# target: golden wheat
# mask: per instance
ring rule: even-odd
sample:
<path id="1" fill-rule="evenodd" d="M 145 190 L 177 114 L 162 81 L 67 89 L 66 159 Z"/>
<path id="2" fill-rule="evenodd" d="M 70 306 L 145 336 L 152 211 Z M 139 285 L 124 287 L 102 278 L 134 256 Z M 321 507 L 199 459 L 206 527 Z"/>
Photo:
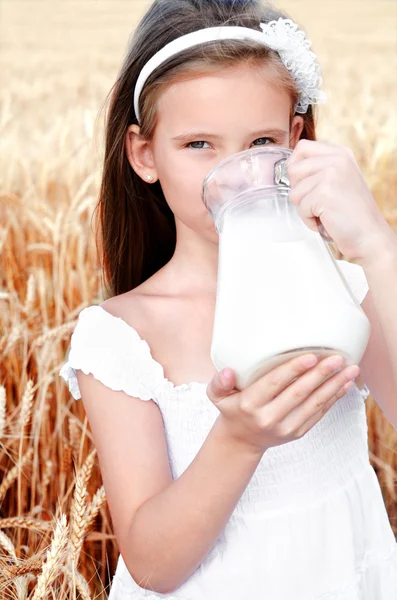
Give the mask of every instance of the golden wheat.
<path id="1" fill-rule="evenodd" d="M 42 567 L 41 573 L 38 577 L 32 600 L 46 600 L 47 596 L 47 591 L 53 581 L 57 576 L 66 554 L 68 539 L 68 527 L 66 517 L 63 513 L 58 521 L 50 548 L 47 553 L 45 562 Z"/>
<path id="2" fill-rule="evenodd" d="M 77 420 L 72 416 L 68 418 L 69 439 L 71 448 L 72 448 L 72 452 L 75 457 L 78 457 L 80 452 L 81 432 Z"/>
<path id="3" fill-rule="evenodd" d="M 0 485 L 0 503 L 5 495 L 7 491 L 18 476 L 21 470 L 25 465 L 31 461 L 33 454 L 33 448 L 29 448 L 25 455 L 22 458 L 13 468 L 9 470 L 5 477 Z"/>
<path id="4" fill-rule="evenodd" d="M 45 461 L 45 468 L 42 480 L 41 487 L 42 495 L 44 495 L 49 484 L 51 480 L 51 477 L 53 473 L 53 466 L 54 466 L 52 461 L 48 459 L 48 460 Z"/>
<path id="5" fill-rule="evenodd" d="M 0 441 L 3 436 L 5 431 L 6 421 L 6 392 L 4 386 L 0 385 Z"/>
<path id="6" fill-rule="evenodd" d="M 31 558 L 20 564 L 13 565 L 11 566 L 7 565 L 2 567 L 2 576 L 9 580 L 16 578 L 20 576 L 25 575 L 30 573 L 35 575 L 39 575 L 42 571 L 43 565 L 43 557 L 36 557 Z"/>
<path id="7" fill-rule="evenodd" d="M 25 528 L 29 529 L 43 531 L 41 530 L 47 531 L 51 527 L 51 523 L 47 521 L 44 521 L 27 517 L 7 517 L 9 518 L 0 519 L 0 529 L 11 528 Z"/>
<path id="8" fill-rule="evenodd" d="M 94 449 L 88 456 L 76 478 L 75 491 L 71 508 L 71 524 L 72 526 L 70 544 L 71 554 L 71 559 L 75 565 L 78 561 L 85 533 L 87 528 L 86 507 L 85 499 L 87 494 L 87 489 L 88 483 L 94 463 L 96 451 Z"/>
<path id="9" fill-rule="evenodd" d="M 106 495 L 105 491 L 104 486 L 101 486 L 96 492 L 91 503 L 87 508 L 85 517 L 86 523 L 85 531 L 87 531 L 92 524 L 94 520 L 97 516 L 101 507 L 106 501 Z"/>
<path id="10" fill-rule="evenodd" d="M 78 572 L 67 567 L 63 569 L 71 583 L 75 586 L 79 593 L 81 600 L 91 600 L 91 595 L 88 583 L 82 575 Z"/>
<path id="11" fill-rule="evenodd" d="M 17 557 L 15 551 L 15 547 L 12 541 L 4 532 L 0 531 L 0 545 L 17 563 Z"/>
<path id="12" fill-rule="evenodd" d="M 24 428 L 26 427 L 30 420 L 33 406 L 34 396 L 33 385 L 34 385 L 33 381 L 29 379 L 26 386 L 26 389 L 22 398 L 21 405 L 20 425 L 21 429 L 21 436 L 22 438 Z"/>
<path id="13" fill-rule="evenodd" d="M 107 597 L 105 590 L 117 563 L 118 552 L 91 435 L 81 402 L 75 402 L 58 374 L 70 345 L 70 336 L 82 308 L 103 301 L 102 277 L 90 222 L 98 194 L 103 146 L 103 121 L 97 120 L 98 112 L 115 79 L 131 30 L 148 2 L 144 0 L 104 0 L 100 4 L 87 0 L 76 3 L 36 2 L 34 23 L 24 1 L 3 0 L 0 108 L 0 468 L 0 597 L 30 600 L 42 597 L 70 600 Z M 395 1 L 347 0 L 342 3 L 313 0 L 279 0 L 295 19 L 305 25 L 321 62 L 329 103 L 320 108 L 317 138 L 351 147 L 383 214 L 397 233 L 397 82 L 390 74 L 397 72 L 394 29 Z M 366 402 L 371 462 L 378 476 L 390 521 L 397 535 L 397 435 L 371 396 Z M 67 515 L 60 526 L 55 515 Z M 50 555 L 45 561 L 45 552 L 51 543 Z M 96 520 L 98 529 L 88 533 Z"/>

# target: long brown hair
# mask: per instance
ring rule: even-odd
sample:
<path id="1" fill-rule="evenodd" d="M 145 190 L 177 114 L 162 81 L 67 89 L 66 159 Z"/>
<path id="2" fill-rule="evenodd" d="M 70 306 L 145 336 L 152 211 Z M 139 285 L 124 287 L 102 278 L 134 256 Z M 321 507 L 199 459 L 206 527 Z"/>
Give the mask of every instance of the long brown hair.
<path id="1" fill-rule="evenodd" d="M 133 104 L 134 89 L 139 74 L 145 63 L 161 48 L 176 38 L 196 30 L 225 24 L 260 29 L 259 25 L 288 15 L 258 0 L 155 0 L 146 13 L 134 33 L 116 81 L 109 95 L 109 104 L 107 113 L 104 163 L 98 204 L 99 216 L 97 231 L 97 242 L 100 246 L 106 293 L 110 297 L 131 290 L 149 278 L 170 260 L 175 250 L 176 240 L 175 218 L 163 195 L 160 183 L 147 184 L 133 171 L 126 156 L 125 141 L 129 125 L 137 122 Z M 141 134 L 150 140 L 155 126 L 156 114 L 156 100 L 163 89 L 177 78 L 241 62 L 263 65 L 273 70 L 282 86 L 290 93 L 292 108 L 298 97 L 295 83 L 276 52 L 256 43 L 231 40 L 212 42 L 177 54 L 159 67 L 149 78 L 140 96 Z M 315 123 L 313 107 L 311 105 L 304 117 L 304 126 L 301 138 L 315 140 Z"/>

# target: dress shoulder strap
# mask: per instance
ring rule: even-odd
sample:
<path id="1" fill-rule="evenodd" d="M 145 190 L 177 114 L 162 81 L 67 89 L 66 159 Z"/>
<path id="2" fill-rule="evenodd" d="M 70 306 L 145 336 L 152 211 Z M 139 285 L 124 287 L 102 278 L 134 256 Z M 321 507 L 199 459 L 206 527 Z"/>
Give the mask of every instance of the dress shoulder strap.
<path id="1" fill-rule="evenodd" d="M 164 376 L 164 371 L 162 365 L 154 360 L 147 342 L 141 339 L 137 331 L 121 318 L 116 317 L 98 305 L 93 305 L 83 309 L 79 314 L 78 320 L 71 337 L 71 345 L 67 361 L 63 364 L 59 374 L 68 383 L 69 389 L 74 399 L 78 401 L 81 397 L 75 370 L 81 369 L 85 374 L 92 373 L 95 378 L 114 391 L 123 391 L 129 395 L 145 400 L 153 400 L 157 403 L 157 397 L 173 385 Z"/>

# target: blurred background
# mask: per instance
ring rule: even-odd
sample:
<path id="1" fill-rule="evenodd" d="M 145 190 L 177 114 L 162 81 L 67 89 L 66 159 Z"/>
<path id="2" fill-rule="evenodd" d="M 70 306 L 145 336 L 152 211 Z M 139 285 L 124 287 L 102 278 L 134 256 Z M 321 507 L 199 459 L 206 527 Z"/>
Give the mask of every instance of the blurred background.
<path id="1" fill-rule="evenodd" d="M 69 348 L 70 336 L 82 308 L 102 301 L 101 275 L 95 245 L 92 217 L 97 198 L 103 148 L 103 115 L 99 113 L 115 79 L 133 29 L 149 2 L 141 0 L 0 0 L 0 435 L 0 598 L 34 598 L 106 598 L 106 591 L 119 554 L 112 530 L 92 439 L 81 402 L 75 402 L 58 374 Z M 319 109 L 318 138 L 351 147 L 383 214 L 397 233 L 397 6 L 396 0 L 285 0 L 277 4 L 306 29 L 323 68 L 324 87 L 330 101 Z M 371 396 L 366 404 L 371 462 L 379 479 L 392 528 L 397 535 L 397 435 Z M 51 569 L 43 569 L 48 546 L 52 544 Z"/>

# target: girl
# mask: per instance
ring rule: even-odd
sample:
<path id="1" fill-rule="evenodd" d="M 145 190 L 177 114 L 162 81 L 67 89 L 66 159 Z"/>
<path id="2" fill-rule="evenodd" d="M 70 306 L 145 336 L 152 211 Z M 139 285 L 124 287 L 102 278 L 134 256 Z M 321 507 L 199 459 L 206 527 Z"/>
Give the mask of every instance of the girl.
<path id="1" fill-rule="evenodd" d="M 391 600 L 397 597 L 397 548 L 375 472 L 369 462 L 365 402 L 370 388 L 389 420 L 397 427 L 397 241 L 368 190 L 349 149 L 315 141 L 314 104 L 324 101 L 317 62 L 302 31 L 284 15 L 256 0 L 155 0 L 140 23 L 113 90 L 107 124 L 106 151 L 99 205 L 105 271 L 110 288 L 108 300 L 82 310 L 72 336 L 70 356 L 60 372 L 75 399 L 82 398 L 95 441 L 120 555 L 110 594 L 110 600 L 167 598 L 177 600 Z M 235 374 L 229 368 L 218 374 L 210 359 L 217 277 L 217 232 L 201 198 L 201 186 L 208 171 L 223 158 L 257 145 L 273 144 L 294 149 L 288 163 L 293 199 L 305 224 L 317 231 L 319 219 L 348 260 L 339 263 L 372 324 L 371 338 L 361 364 L 345 367 L 341 356 L 320 360 L 308 354 L 275 369 L 242 392 L 235 388 Z M 354 382 L 360 371 L 366 385 L 361 391 Z"/>

